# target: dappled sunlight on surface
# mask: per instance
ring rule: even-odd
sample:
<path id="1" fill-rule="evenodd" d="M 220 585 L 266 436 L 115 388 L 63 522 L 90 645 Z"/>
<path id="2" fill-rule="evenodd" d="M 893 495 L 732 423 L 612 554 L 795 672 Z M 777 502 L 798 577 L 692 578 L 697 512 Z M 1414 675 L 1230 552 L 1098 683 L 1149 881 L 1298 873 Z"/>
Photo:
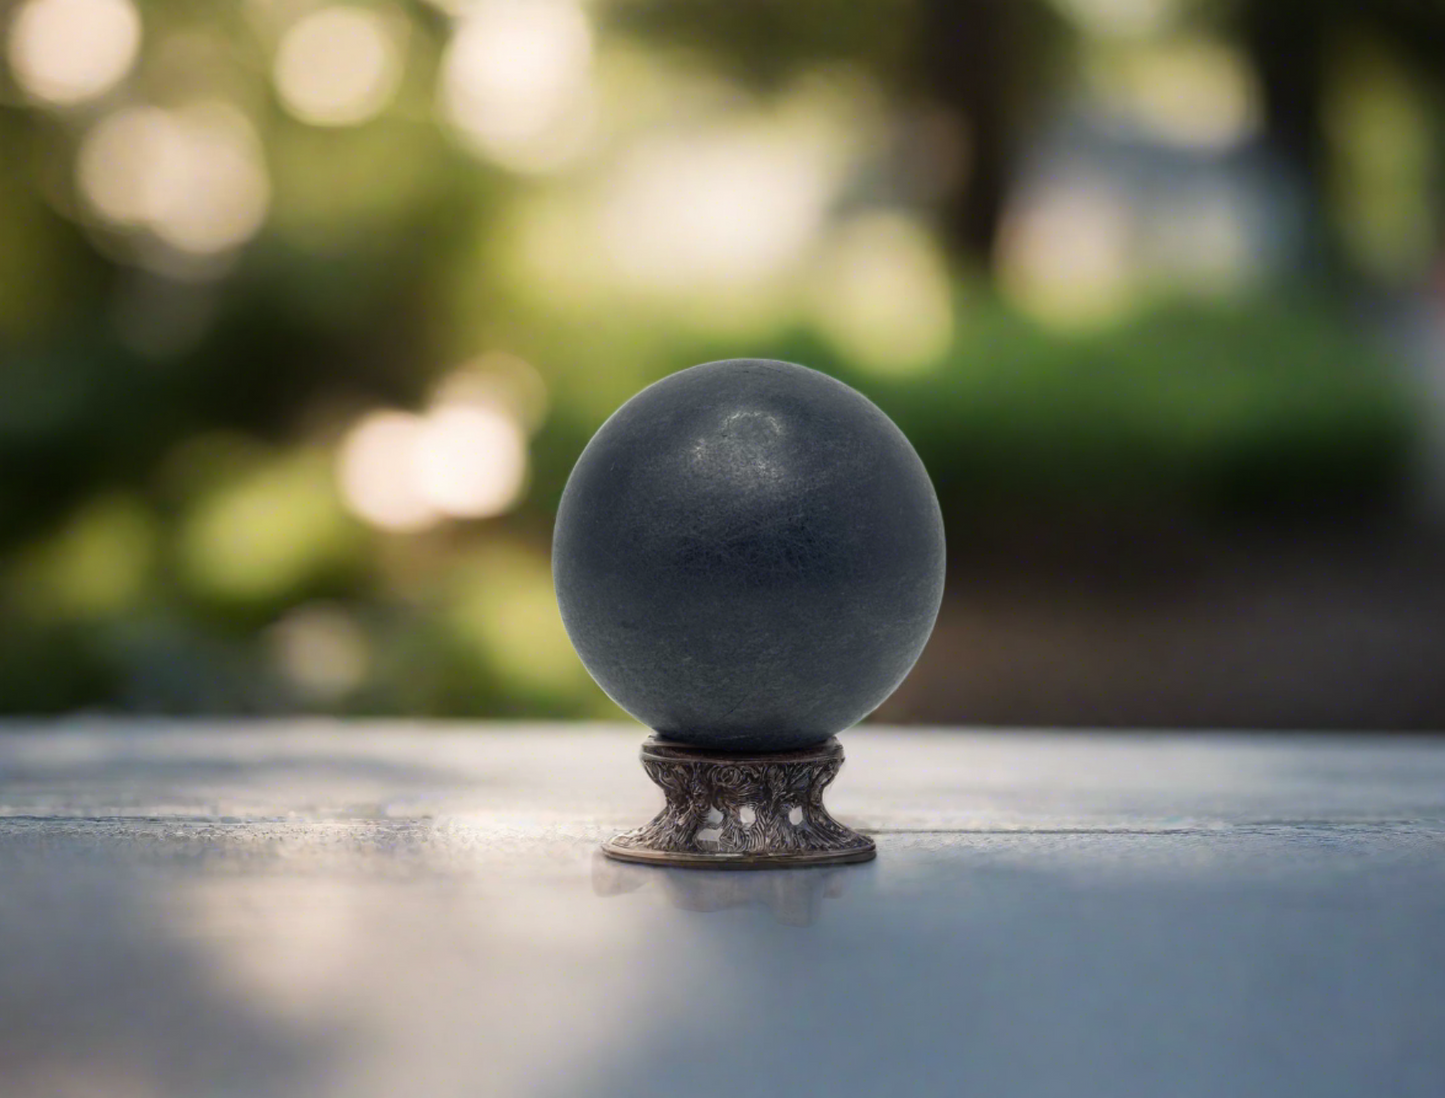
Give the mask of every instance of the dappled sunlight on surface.
<path id="1" fill-rule="evenodd" d="M 878 836 L 880 859 L 867 866 L 753 873 L 665 870 L 597 861 L 596 843 L 654 802 L 635 760 L 638 727 L 382 725 L 312 721 L 265 729 L 240 723 L 209 735 L 174 723 L 0 735 L 7 812 L 0 815 L 0 1047 L 9 1098 L 95 1093 L 194 1098 L 223 1074 L 230 1089 L 261 1098 L 522 1095 L 734 1098 L 763 1079 L 782 1094 L 1081 1095 L 1131 1098 L 1367 1094 L 1385 1070 L 1408 1098 L 1432 1097 L 1442 1055 L 1431 1025 L 1439 1012 L 1441 766 L 1438 746 L 1401 742 L 1022 736 L 881 730 L 852 734 L 836 804 Z"/>

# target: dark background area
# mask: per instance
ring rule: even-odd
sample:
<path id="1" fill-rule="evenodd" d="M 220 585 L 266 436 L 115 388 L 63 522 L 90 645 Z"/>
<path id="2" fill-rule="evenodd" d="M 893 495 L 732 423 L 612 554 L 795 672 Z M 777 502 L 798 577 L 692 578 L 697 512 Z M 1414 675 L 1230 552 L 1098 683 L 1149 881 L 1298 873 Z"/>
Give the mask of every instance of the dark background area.
<path id="1" fill-rule="evenodd" d="M 574 658 L 557 616 L 547 564 L 551 519 L 571 462 L 608 413 L 644 384 L 697 361 L 740 356 L 788 358 L 831 373 L 871 396 L 914 440 L 937 485 L 950 537 L 949 591 L 931 647 L 879 719 L 947 723 L 1437 729 L 1445 725 L 1445 270 L 1442 254 L 1445 6 L 1420 0 L 1016 0 L 694 3 L 559 0 L 319 4 L 300 0 L 29 0 L 0 6 L 0 710 L 578 717 L 617 715 Z"/>

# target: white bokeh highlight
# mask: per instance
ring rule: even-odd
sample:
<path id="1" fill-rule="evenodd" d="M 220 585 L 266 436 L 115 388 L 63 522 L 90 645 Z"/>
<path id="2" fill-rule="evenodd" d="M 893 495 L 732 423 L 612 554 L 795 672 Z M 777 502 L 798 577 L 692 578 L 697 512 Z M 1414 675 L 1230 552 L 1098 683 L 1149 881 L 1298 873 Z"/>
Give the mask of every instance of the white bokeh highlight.
<path id="1" fill-rule="evenodd" d="M 638 146 L 619 165 L 606 189 L 601 216 L 602 243 L 617 275 L 630 284 L 652 289 L 736 285 L 765 280 L 797 261 L 815 238 L 833 195 L 835 175 L 829 160 L 808 143 L 762 127 L 740 127 L 734 130 L 653 139 Z"/>
<path id="2" fill-rule="evenodd" d="M 416 533 L 447 519 L 481 519 L 497 516 L 513 509 L 525 493 L 529 475 L 528 425 L 525 407 L 506 377 L 464 368 L 442 383 L 432 406 L 423 414 L 390 409 L 373 410 L 356 422 L 343 440 L 337 456 L 337 475 L 342 498 L 353 514 L 375 527 L 401 533 Z"/>
<path id="3" fill-rule="evenodd" d="M 31 98 L 54 106 L 69 106 L 99 97 L 120 82 L 134 65 L 141 45 L 142 26 L 139 14 L 132 0 L 29 0 L 17 9 L 10 23 L 7 50 L 11 71 L 18 85 Z"/>
<path id="4" fill-rule="evenodd" d="M 285 32 L 278 47 L 272 74 L 280 102 L 291 114 L 303 122 L 323 126 L 355 125 L 375 117 L 392 101 L 401 78 L 403 66 L 402 46 L 393 20 L 375 9 L 332 5 L 303 16 Z"/>
<path id="5" fill-rule="evenodd" d="M 414 455 L 413 473 L 420 498 L 439 511 L 454 518 L 485 518 L 510 510 L 525 488 L 527 475 L 527 442 L 521 426 L 500 407 L 481 404 L 462 404 L 440 407 L 427 416 Z"/>
<path id="6" fill-rule="evenodd" d="M 441 113 L 462 142 L 475 153 L 504 167 L 523 172 L 544 172 L 566 165 L 586 150 L 595 126 L 596 107 L 593 80 L 593 34 L 585 12 L 572 0 L 482 0 L 464 9 L 442 60 L 438 92 Z"/>
<path id="7" fill-rule="evenodd" d="M 355 515 L 371 525 L 396 532 L 415 532 L 429 528 L 441 520 L 442 515 L 421 493 L 416 481 L 415 466 L 424 426 L 423 418 L 417 414 L 395 410 L 380 410 L 367 414 L 349 432 L 343 442 L 338 456 L 338 480 L 344 502 Z"/>
<path id="8" fill-rule="evenodd" d="M 212 256 L 229 251 L 247 242 L 263 225 L 269 208 L 270 187 L 257 136 L 245 116 L 225 102 L 205 102 L 174 110 L 145 106 L 128 108 L 109 114 L 88 131 L 81 143 L 76 168 L 79 191 L 89 206 L 104 221 L 116 227 L 149 229 L 160 242 L 179 252 L 195 256 Z"/>

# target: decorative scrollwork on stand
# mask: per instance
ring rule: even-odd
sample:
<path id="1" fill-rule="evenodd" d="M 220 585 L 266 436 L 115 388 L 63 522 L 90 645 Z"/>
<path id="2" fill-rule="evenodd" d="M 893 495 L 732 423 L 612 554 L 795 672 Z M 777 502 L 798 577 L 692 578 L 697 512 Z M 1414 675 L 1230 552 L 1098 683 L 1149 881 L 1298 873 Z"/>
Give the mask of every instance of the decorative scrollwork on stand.
<path id="1" fill-rule="evenodd" d="M 776 754 L 734 755 L 688 747 L 652 737 L 642 746 L 641 757 L 645 772 L 664 791 L 665 807 L 649 824 L 614 837 L 602 847 L 608 855 L 625 860 L 667 864 L 727 868 L 757 868 L 772 865 L 806 865 L 868 860 L 876 854 L 875 842 L 835 821 L 823 805 L 823 792 L 843 766 L 843 749 L 834 737 L 815 748 Z"/>

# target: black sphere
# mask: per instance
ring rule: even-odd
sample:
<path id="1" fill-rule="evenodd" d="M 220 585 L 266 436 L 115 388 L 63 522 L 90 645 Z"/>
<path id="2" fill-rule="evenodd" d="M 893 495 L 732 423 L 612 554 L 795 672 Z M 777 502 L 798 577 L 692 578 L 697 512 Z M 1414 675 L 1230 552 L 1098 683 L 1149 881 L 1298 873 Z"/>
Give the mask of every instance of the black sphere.
<path id="1" fill-rule="evenodd" d="M 562 495 L 554 533 L 553 575 L 565 627 L 585 666 L 610 698 L 667 739 L 718 750 L 781 751 L 812 745 L 858 721 L 887 699 L 911 669 L 932 631 L 944 585 L 944 534 L 939 506 L 926 470 L 902 432 L 866 397 L 822 373 L 781 361 L 733 360 L 704 364 L 669 376 L 634 396 L 604 424 L 581 454 Z"/>

